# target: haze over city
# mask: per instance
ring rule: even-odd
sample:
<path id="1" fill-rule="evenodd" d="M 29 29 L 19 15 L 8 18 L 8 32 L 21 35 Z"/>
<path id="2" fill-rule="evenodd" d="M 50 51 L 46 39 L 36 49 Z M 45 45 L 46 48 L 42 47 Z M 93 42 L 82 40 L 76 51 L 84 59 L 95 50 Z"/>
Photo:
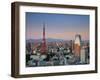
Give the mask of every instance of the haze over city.
<path id="1" fill-rule="evenodd" d="M 78 65 L 89 64 L 90 59 L 89 50 L 89 16 L 87 15 L 82 15 L 64 14 L 59 14 L 41 13 L 26 13 L 26 67 L 31 67 L 48 66 L 52 66 L 69 65 Z"/>
<path id="2" fill-rule="evenodd" d="M 80 34 L 82 36 L 82 40 L 89 40 L 89 15 L 82 15 L 66 14 L 58 14 L 42 13 L 36 13 L 26 12 L 26 37 L 27 41 L 29 39 L 41 39 L 42 37 L 43 28 L 43 24 L 45 24 L 45 33 L 46 38 L 60 39 L 67 40 L 73 40 L 76 34 Z"/>
<path id="3" fill-rule="evenodd" d="M 46 13 L 36 13 L 26 12 L 26 39 L 38 39 L 42 38 L 42 34 L 43 24 L 45 24 L 45 28 L 46 38 L 62 39 L 67 40 L 72 40 L 76 34 L 80 34 L 81 35 L 83 40 L 89 40 L 89 16 L 87 15 L 81 15 L 65 14 L 52 14 L 48 13 L 50 14 Z"/>

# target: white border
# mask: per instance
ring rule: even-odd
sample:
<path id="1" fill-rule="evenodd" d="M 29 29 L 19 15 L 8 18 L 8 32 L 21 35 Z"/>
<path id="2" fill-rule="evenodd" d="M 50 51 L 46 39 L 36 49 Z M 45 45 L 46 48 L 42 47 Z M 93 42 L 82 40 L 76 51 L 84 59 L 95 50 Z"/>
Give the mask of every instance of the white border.
<path id="1" fill-rule="evenodd" d="M 28 6 L 20 6 L 19 16 L 20 18 L 20 27 L 19 25 L 20 31 L 20 47 L 19 45 L 20 49 L 19 53 L 20 59 L 19 64 L 20 70 L 19 70 L 20 72 L 18 73 L 23 74 L 34 74 L 47 73 L 62 72 L 69 72 L 78 71 L 82 71 L 95 70 L 95 11 L 93 10 L 73 9 L 65 8 L 67 9 L 63 8 L 56 8 L 44 7 Z M 74 66 L 69 65 L 65 66 L 54 66 L 56 67 L 52 66 L 43 68 L 45 67 L 36 67 L 26 68 L 25 65 L 25 12 L 37 12 L 46 13 L 50 13 L 65 14 L 75 14 L 90 15 L 90 64 L 88 65 L 74 65 L 76 66 L 72 65 Z"/>

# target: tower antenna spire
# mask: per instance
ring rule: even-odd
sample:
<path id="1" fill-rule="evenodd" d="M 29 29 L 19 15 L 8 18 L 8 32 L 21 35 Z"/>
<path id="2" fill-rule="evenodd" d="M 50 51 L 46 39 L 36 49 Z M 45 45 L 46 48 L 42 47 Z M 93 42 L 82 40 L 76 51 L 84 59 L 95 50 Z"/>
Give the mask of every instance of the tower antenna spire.
<path id="1" fill-rule="evenodd" d="M 45 32 L 45 22 L 43 22 L 43 35 L 41 48 L 41 53 L 44 53 L 42 54 L 46 53 L 46 45 Z"/>

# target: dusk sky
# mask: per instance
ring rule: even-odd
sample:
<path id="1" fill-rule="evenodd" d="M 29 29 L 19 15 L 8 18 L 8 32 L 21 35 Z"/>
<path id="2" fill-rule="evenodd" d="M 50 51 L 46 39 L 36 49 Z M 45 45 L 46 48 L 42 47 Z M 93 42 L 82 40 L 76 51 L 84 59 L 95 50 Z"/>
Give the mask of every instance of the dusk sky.
<path id="1" fill-rule="evenodd" d="M 80 34 L 83 40 L 89 40 L 89 15 L 82 15 L 66 14 L 58 14 L 44 13 L 40 13 L 26 12 L 26 39 L 38 39 L 42 38 L 43 27 L 43 23 L 45 23 L 45 30 L 46 38 L 62 39 L 67 40 L 71 40 L 75 39 L 75 35 L 78 34 Z"/>

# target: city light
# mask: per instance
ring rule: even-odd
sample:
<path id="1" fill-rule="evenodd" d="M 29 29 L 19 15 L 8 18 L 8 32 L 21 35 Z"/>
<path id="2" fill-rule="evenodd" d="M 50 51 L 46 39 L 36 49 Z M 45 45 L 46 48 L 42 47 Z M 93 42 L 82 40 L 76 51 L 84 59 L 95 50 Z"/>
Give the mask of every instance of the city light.
<path id="1" fill-rule="evenodd" d="M 89 64 L 89 43 L 88 39 L 87 41 L 82 40 L 81 37 L 83 37 L 79 34 L 76 34 L 74 38 L 74 40 L 62 40 L 58 39 L 60 40 L 56 39 L 58 40 L 52 39 L 53 40 L 47 39 L 46 40 L 45 34 L 46 36 L 45 31 L 45 23 L 43 23 L 43 31 L 42 29 L 43 33 L 42 31 L 43 35 L 42 33 L 42 39 L 33 40 L 29 41 L 31 40 L 28 41 L 27 39 L 26 46 L 26 67 L 47 66 L 53 66 L 68 65 L 74 65 Z"/>

